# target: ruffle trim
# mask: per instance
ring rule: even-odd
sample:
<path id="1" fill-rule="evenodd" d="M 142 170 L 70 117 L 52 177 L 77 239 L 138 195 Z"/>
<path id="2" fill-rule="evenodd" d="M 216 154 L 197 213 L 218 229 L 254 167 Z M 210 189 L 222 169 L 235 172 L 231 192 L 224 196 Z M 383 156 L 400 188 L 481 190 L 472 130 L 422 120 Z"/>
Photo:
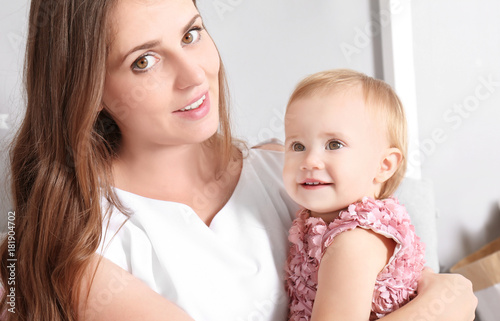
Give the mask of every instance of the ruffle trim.
<path id="1" fill-rule="evenodd" d="M 398 244 L 390 261 L 378 275 L 372 301 L 372 314 L 369 320 L 376 320 L 404 305 L 416 295 L 417 283 L 425 263 L 424 255 L 425 247 L 416 234 L 405 207 L 394 198 L 378 200 L 366 197 L 359 202 L 350 205 L 347 209 L 339 214 L 339 218 L 327 225 L 321 218 L 311 217 L 308 210 L 299 210 L 289 233 L 289 240 L 292 244 L 290 250 L 286 268 L 287 280 L 287 289 L 291 299 L 290 316 L 291 321 L 305 321 L 310 319 L 314 298 L 316 294 L 318 271 L 322 256 L 337 234 L 359 227 L 370 229 L 387 237 L 393 238 Z"/>

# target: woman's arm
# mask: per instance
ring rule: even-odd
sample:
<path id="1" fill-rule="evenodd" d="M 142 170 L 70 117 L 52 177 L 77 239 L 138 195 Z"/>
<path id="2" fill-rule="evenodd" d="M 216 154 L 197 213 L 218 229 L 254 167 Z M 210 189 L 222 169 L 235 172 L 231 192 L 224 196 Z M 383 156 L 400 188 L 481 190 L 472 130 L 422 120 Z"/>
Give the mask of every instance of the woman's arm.
<path id="1" fill-rule="evenodd" d="M 417 297 L 401 308 L 379 320 L 388 321 L 426 320 L 445 321 L 470 321 L 474 320 L 477 303 L 477 299 L 473 294 L 471 281 L 458 274 L 436 274 L 430 269 L 424 269 L 418 285 L 418 293 Z"/>
<path id="2" fill-rule="evenodd" d="M 96 254 L 88 268 L 82 284 L 79 306 L 78 307 L 78 319 L 86 321 L 114 320 L 127 321 L 145 320 L 152 321 L 194 321 L 183 310 L 154 291 L 141 281 L 129 273 L 110 261 L 104 258 L 99 262 L 100 257 Z M 99 264 L 90 289 L 90 294 L 88 288 L 97 264 Z"/>
<path id="3" fill-rule="evenodd" d="M 322 258 L 318 273 L 318 287 L 313 307 L 311 321 L 333 321 L 337 320 L 364 321 L 368 320 L 370 315 L 375 282 L 378 274 L 388 262 L 394 251 L 395 245 L 394 241 L 370 230 L 357 228 L 344 232 L 336 236 L 335 240 L 327 249 Z"/>

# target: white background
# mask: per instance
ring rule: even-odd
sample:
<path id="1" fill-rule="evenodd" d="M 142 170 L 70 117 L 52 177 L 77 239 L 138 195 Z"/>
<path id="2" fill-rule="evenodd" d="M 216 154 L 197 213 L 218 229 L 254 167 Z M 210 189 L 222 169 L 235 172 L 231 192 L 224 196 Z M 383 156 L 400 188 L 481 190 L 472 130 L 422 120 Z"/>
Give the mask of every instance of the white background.
<path id="1" fill-rule="evenodd" d="M 500 235 L 500 214 L 497 204 L 500 197 L 500 118 L 500 2 L 493 0 L 474 1 L 470 0 L 419 0 L 404 8 L 411 11 L 413 65 L 416 100 L 417 117 L 409 120 L 418 124 L 422 177 L 433 181 L 436 202 L 439 212 L 439 253 L 442 267 L 445 271 L 461 258 Z M 320 70 L 334 68 L 352 68 L 383 79 L 383 61 L 380 35 L 386 33 L 388 27 L 379 19 L 379 1 L 273 0 L 197 0 L 209 31 L 217 44 L 227 70 L 232 99 L 233 124 L 236 135 L 252 144 L 273 137 L 283 138 L 283 113 L 287 99 L 297 81 L 306 75 Z M 21 79 L 28 4 L 26 0 L 10 1 L 0 0 L 0 140 L 2 145 L 0 165 L 1 193 L 1 218 L 5 217 L 11 206 L 6 197 L 5 185 L 7 180 L 6 159 L 7 155 L 6 146 L 22 114 Z M 489 80 L 495 84 L 488 87 L 482 84 Z M 461 105 L 458 111 L 452 109 L 457 105 Z"/>

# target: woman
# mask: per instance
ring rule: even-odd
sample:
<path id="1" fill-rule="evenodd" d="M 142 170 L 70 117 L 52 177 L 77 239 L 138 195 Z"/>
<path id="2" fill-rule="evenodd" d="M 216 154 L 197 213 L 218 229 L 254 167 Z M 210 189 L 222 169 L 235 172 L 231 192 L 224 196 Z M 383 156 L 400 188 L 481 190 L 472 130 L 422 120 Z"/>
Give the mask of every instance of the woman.
<path id="1" fill-rule="evenodd" d="M 7 320 L 258 320 L 284 320 L 288 310 L 281 279 L 287 244 L 286 233 L 291 223 L 294 204 L 285 198 L 281 180 L 281 153 L 251 150 L 246 158 L 230 137 L 223 70 L 215 46 L 206 32 L 195 6 L 190 0 L 133 0 L 53 1 L 32 0 L 26 62 L 27 113 L 11 152 L 16 221 L 15 313 L 5 311 Z M 426 273 L 419 285 L 420 293 L 416 299 L 383 320 L 403 320 L 425 318 L 425 312 L 439 320 L 472 320 L 475 303 L 468 281 L 458 276 Z M 10 272 L 7 268 L 8 245 L 2 244 L 2 283 L 7 287 Z M 2 299 L 2 306 L 11 301 L 5 294 Z"/>

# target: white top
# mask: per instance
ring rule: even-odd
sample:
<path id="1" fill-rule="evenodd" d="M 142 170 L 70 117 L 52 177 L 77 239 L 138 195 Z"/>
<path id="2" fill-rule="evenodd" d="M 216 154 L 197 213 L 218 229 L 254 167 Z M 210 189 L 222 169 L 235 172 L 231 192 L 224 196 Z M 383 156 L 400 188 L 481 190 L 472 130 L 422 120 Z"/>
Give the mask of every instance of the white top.
<path id="1" fill-rule="evenodd" d="M 201 220 L 189 206 L 179 203 L 150 199 L 117 189 L 117 195 L 125 206 L 133 213 L 129 220 L 119 229 L 127 217 L 114 209 L 103 245 L 105 251 L 100 251 L 104 256 L 142 280 L 154 290 L 182 308 L 197 321 L 286 320 L 288 309 L 288 298 L 285 292 L 283 273 L 289 246 L 287 238 L 289 229 L 298 207 L 286 194 L 281 175 L 284 153 L 252 149 L 244 160 L 241 175 L 233 195 L 208 226 Z"/>

